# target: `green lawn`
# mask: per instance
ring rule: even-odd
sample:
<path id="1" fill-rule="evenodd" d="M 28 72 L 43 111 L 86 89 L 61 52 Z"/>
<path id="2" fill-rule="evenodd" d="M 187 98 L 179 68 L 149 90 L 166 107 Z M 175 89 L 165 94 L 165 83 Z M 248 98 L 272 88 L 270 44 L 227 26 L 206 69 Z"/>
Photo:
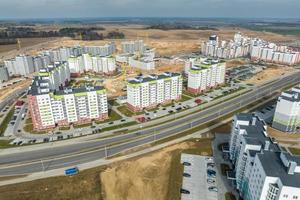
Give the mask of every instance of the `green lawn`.
<path id="1" fill-rule="evenodd" d="M 188 96 L 183 94 L 181 97 L 180 102 L 182 102 L 192 99 L 192 97 Z"/>
<path id="2" fill-rule="evenodd" d="M 102 121 L 99 120 L 98 122 L 96 119 L 95 123 L 97 124 L 100 124 L 112 121 L 121 120 L 122 118 L 119 114 L 114 111 L 110 109 L 109 109 L 108 113 L 109 115 L 109 119 Z"/>
<path id="3" fill-rule="evenodd" d="M 108 100 L 108 103 L 112 106 L 119 106 L 120 104 L 115 101 L 117 100 L 113 99 L 110 99 L 112 100 Z"/>
<path id="4" fill-rule="evenodd" d="M 124 105 L 122 106 L 117 107 L 118 110 L 125 115 L 125 116 L 130 117 L 137 115 L 143 114 L 143 112 L 141 112 L 135 113 L 130 110 L 129 110 L 127 106 Z"/>
<path id="5" fill-rule="evenodd" d="M 14 107 L 10 109 L 10 110 L 5 117 L 2 122 L 0 126 L 0 135 L 3 135 L 13 115 L 15 110 Z"/>
<path id="6" fill-rule="evenodd" d="M 70 130 L 71 127 L 69 126 L 63 126 L 58 128 L 60 129 L 58 130 L 64 130 L 62 131 L 66 130 Z"/>
<path id="7" fill-rule="evenodd" d="M 0 149 L 2 148 L 6 148 L 13 147 L 15 146 L 13 145 L 8 144 L 13 140 L 0 140 Z"/>
<path id="8" fill-rule="evenodd" d="M 92 123 L 88 123 L 84 124 L 77 124 L 73 125 L 74 128 L 78 128 L 91 127 L 92 125 Z"/>
<path id="9" fill-rule="evenodd" d="M 300 155 L 300 148 L 289 147 L 290 152 L 295 155 Z"/>

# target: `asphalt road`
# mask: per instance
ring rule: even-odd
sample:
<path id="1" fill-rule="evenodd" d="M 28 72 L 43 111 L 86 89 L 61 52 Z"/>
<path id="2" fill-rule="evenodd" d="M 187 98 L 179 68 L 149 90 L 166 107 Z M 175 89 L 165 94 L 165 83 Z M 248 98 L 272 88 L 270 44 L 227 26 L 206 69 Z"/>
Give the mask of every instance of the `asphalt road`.
<path id="1" fill-rule="evenodd" d="M 263 86 L 258 87 L 248 93 L 222 103 L 204 110 L 170 122 L 151 128 L 133 133 L 95 141 L 85 142 L 78 144 L 72 144 L 64 146 L 56 147 L 33 151 L 0 156 L 0 176 L 16 175 L 37 172 L 65 167 L 73 166 L 109 156 L 113 155 L 128 149 L 151 142 L 152 141 L 176 134 L 192 127 L 200 125 L 217 118 L 221 115 L 227 114 L 236 110 L 237 110 L 245 105 L 256 101 L 267 95 L 274 93 L 274 91 L 281 89 L 289 85 L 300 81 L 300 72 L 277 80 Z M 112 143 L 120 143 L 115 145 L 111 146 Z M 105 144 L 110 147 L 104 148 Z"/>

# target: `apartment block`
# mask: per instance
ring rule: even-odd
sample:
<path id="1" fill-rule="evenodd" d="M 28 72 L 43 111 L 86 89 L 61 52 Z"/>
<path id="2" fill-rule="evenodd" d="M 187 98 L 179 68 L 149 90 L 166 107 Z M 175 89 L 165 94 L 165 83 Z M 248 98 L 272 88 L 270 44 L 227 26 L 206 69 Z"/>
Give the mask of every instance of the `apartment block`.
<path id="1" fill-rule="evenodd" d="M 166 72 L 159 75 L 151 75 L 144 77 L 137 77 L 128 81 L 127 86 L 127 103 L 129 108 L 135 112 L 143 110 L 145 108 L 151 108 L 155 107 L 160 104 L 170 103 L 174 100 L 178 100 L 181 99 L 182 91 L 182 76 L 178 73 L 174 73 Z"/>
<path id="2" fill-rule="evenodd" d="M 278 98 L 274 116 L 272 126 L 274 128 L 284 132 L 289 132 L 294 133 L 299 131 L 300 125 L 300 87 L 295 87 L 288 91 L 282 92 L 281 96 Z"/>
<path id="3" fill-rule="evenodd" d="M 89 54 L 82 54 L 81 56 L 75 57 L 70 57 L 68 60 L 68 64 L 70 68 L 71 74 L 74 75 L 83 73 L 86 71 L 92 71 L 98 73 L 105 74 L 110 75 L 108 74 L 113 74 L 116 70 L 116 60 L 114 57 L 110 56 L 104 56 L 106 57 L 98 56 L 92 56 Z"/>
<path id="4" fill-rule="evenodd" d="M 255 115 L 251 113 L 241 113 L 234 116 L 232 127 L 230 143 L 230 159 L 234 167 L 234 172 L 237 190 L 238 190 L 241 197 L 246 200 L 283 200 L 287 199 L 291 200 L 300 199 L 300 157 L 291 155 L 286 152 L 282 152 L 276 142 L 274 143 L 268 135 L 267 130 L 267 126 L 265 122 Z"/>
<path id="5" fill-rule="evenodd" d="M 0 64 L 0 82 L 4 82 L 9 80 L 9 76 L 7 68 L 5 66 L 1 66 Z"/>
<path id="6" fill-rule="evenodd" d="M 251 45 L 250 44 L 250 38 L 243 36 L 239 32 L 234 35 L 234 36 L 233 40 L 229 41 L 223 41 L 219 42 L 219 39 L 217 35 L 214 35 L 210 36 L 208 41 L 207 42 L 203 42 L 201 46 L 201 53 L 205 56 L 215 57 L 218 58 L 229 59 L 247 56 L 250 52 Z"/>
<path id="7" fill-rule="evenodd" d="M 14 75 L 19 75 L 26 76 L 34 72 L 34 70 L 33 57 L 28 55 L 19 55 L 14 58 L 16 59 L 12 59 L 4 61 L 5 67 L 7 67 L 9 75 L 11 76 Z"/>
<path id="8" fill-rule="evenodd" d="M 38 76 L 35 77 L 27 95 L 29 109 L 32 119 L 33 125 L 35 130 L 41 130 L 53 128 L 57 126 L 66 126 L 72 124 L 81 124 L 90 122 L 94 119 L 99 120 L 104 120 L 108 118 L 107 96 L 104 88 L 99 86 L 84 86 L 77 88 L 70 88 L 66 87 L 68 81 L 70 76 L 67 71 L 68 65 L 66 64 L 58 65 L 45 69 L 41 69 Z"/>
<path id="9" fill-rule="evenodd" d="M 212 88 L 222 85 L 225 83 L 225 79 L 226 63 L 211 59 L 206 59 L 206 60 L 199 62 L 201 63 L 197 63 L 193 59 L 190 64 L 190 65 L 185 66 L 189 69 L 187 69 L 188 73 L 188 85 L 187 90 L 192 93 L 197 94 L 201 93 Z"/>
<path id="10" fill-rule="evenodd" d="M 145 45 L 143 41 L 144 40 L 137 40 L 135 41 L 129 41 L 123 42 L 121 43 L 122 53 L 127 53 L 131 54 L 138 53 L 142 54 L 145 50 Z"/>

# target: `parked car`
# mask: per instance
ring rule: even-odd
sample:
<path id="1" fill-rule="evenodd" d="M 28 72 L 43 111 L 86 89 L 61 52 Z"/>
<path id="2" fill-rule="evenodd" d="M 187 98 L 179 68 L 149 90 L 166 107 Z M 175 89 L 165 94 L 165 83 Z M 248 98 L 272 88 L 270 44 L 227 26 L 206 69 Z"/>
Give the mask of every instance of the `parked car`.
<path id="1" fill-rule="evenodd" d="M 211 184 L 215 183 L 215 180 L 213 179 L 207 179 L 207 183 Z"/>
<path id="2" fill-rule="evenodd" d="M 183 189 L 181 187 L 180 192 L 181 193 L 186 194 L 190 194 L 190 191 L 189 191 L 185 189 Z"/>
<path id="3" fill-rule="evenodd" d="M 183 173 L 183 176 L 186 177 L 190 177 L 192 176 L 188 173 Z"/>
<path id="4" fill-rule="evenodd" d="M 216 171 L 209 169 L 207 169 L 207 175 L 210 177 L 215 177 L 216 175 Z"/>
<path id="5" fill-rule="evenodd" d="M 191 166 L 191 163 L 187 162 L 186 162 L 181 163 L 185 166 Z"/>
<path id="6" fill-rule="evenodd" d="M 218 191 L 217 187 L 211 186 L 212 187 L 208 187 L 208 189 L 209 191 L 218 192 Z"/>
<path id="7" fill-rule="evenodd" d="M 207 163 L 207 167 L 212 167 L 212 169 L 215 165 L 215 163 Z"/>

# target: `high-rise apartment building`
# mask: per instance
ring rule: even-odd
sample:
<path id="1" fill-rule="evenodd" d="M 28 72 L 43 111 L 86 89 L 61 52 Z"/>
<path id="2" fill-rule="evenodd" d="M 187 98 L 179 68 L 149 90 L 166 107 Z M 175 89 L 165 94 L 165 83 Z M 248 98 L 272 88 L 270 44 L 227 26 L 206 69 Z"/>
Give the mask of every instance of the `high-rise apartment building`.
<path id="1" fill-rule="evenodd" d="M 181 74 L 177 73 L 172 73 L 166 72 L 159 75 L 150 75 L 146 77 L 137 77 L 128 81 L 127 88 L 127 103 L 129 108 L 134 111 L 140 111 L 146 108 L 151 108 L 155 107 L 159 104 L 163 104 L 170 103 L 174 100 L 180 100 L 182 93 L 182 78 Z"/>
<path id="2" fill-rule="evenodd" d="M 103 120 L 108 118 L 107 96 L 104 88 L 99 86 L 85 86 L 78 88 L 69 88 L 65 87 L 70 78 L 70 74 L 67 63 L 57 64 L 55 66 L 40 70 L 39 76 L 35 77 L 27 95 L 30 113 L 32 118 L 33 125 L 35 130 L 40 130 L 53 128 L 57 125 L 64 126 L 71 124 L 79 124 L 91 122 L 94 119 L 99 120 Z"/>
<path id="3" fill-rule="evenodd" d="M 68 63 L 70 68 L 71 74 L 80 74 L 86 71 L 92 71 L 97 73 L 108 74 L 106 75 L 113 74 L 116 70 L 116 62 L 114 57 L 110 56 L 103 57 L 99 56 L 91 56 L 88 54 L 83 54 L 83 55 L 76 57 L 71 57 L 68 59 Z"/>
<path id="4" fill-rule="evenodd" d="M 225 83 L 225 79 L 226 63 L 224 62 L 220 62 L 217 60 L 207 59 L 196 64 L 195 60 L 190 60 L 190 65 L 186 66 L 190 69 L 187 69 L 188 73 L 188 85 L 187 90 L 192 93 L 197 94 L 201 93 L 212 88 L 222 85 Z"/>
<path id="5" fill-rule="evenodd" d="M 33 57 L 28 55 L 19 55 L 15 57 L 15 59 L 8 60 L 4 61 L 5 65 L 7 68 L 10 76 L 15 75 L 19 75 L 26 76 L 34 72 L 34 68 Z"/>
<path id="6" fill-rule="evenodd" d="M 138 53 L 143 54 L 146 48 L 145 49 L 145 45 L 143 41 L 144 40 L 137 40 L 135 41 L 129 41 L 123 42 L 121 43 L 122 51 L 123 53 L 127 53 L 131 54 Z"/>
<path id="7" fill-rule="evenodd" d="M 300 156 L 294 156 L 286 152 L 282 152 L 278 145 L 272 141 L 267 132 L 267 126 L 263 120 L 253 114 L 247 113 L 242 113 L 234 116 L 232 127 L 230 143 L 230 159 L 234 167 L 234 171 L 237 189 L 244 200 L 293 200 L 300 199 Z"/>
<path id="8" fill-rule="evenodd" d="M 296 132 L 300 131 L 300 89 L 299 87 L 295 87 L 288 91 L 282 92 L 281 96 L 278 98 L 274 116 L 273 120 L 272 127 L 281 131 L 288 132 Z"/>

